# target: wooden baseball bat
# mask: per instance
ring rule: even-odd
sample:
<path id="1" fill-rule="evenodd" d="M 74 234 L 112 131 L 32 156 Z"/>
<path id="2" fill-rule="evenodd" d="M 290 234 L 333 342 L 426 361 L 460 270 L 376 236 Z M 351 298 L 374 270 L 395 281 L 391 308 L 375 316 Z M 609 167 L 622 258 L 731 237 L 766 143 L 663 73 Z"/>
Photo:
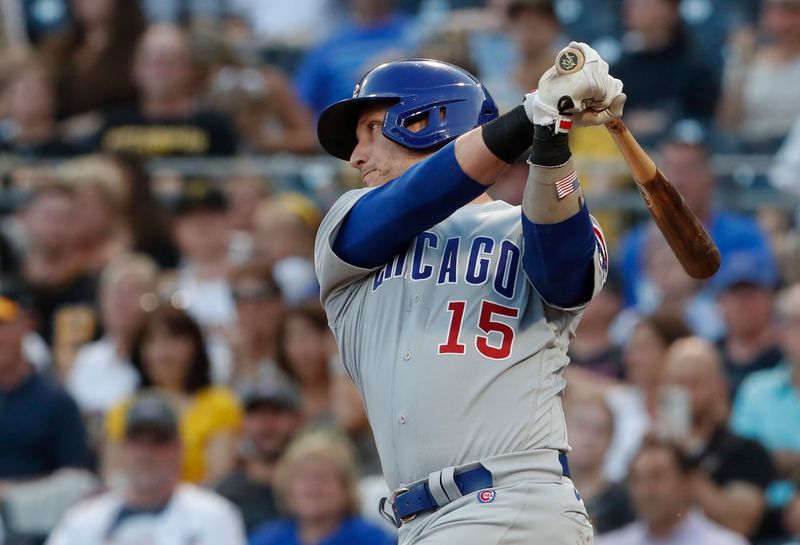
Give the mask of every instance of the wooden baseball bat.
<path id="1" fill-rule="evenodd" d="M 638 143 L 621 119 L 616 119 L 605 125 L 626 162 L 641 195 L 655 223 L 684 269 L 692 278 L 703 279 L 711 277 L 719 269 L 721 258 L 718 248 L 698 218 L 691 210 L 681 195 L 657 167 L 654 162 Z M 559 53 L 555 65 L 558 73 L 567 74 L 576 72 L 583 67 L 584 61 L 582 52 L 575 48 L 566 48 Z"/>

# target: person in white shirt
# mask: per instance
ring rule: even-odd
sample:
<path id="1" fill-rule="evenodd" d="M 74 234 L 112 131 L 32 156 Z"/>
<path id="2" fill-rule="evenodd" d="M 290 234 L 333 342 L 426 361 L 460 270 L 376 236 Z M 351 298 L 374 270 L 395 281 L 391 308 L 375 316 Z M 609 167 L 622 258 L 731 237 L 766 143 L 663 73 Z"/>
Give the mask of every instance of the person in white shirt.
<path id="1" fill-rule="evenodd" d="M 180 481 L 182 447 L 179 438 L 177 417 L 167 400 L 154 392 L 144 392 L 137 397 L 127 414 L 124 453 L 124 482 L 121 487 L 83 501 L 69 510 L 48 538 L 46 545 L 154 545 L 159 544 L 182 545 L 245 545 L 246 539 L 241 515 L 231 503 L 215 493 Z"/>
<path id="2" fill-rule="evenodd" d="M 632 503 L 638 517 L 636 521 L 620 529 L 598 536 L 594 545 L 677 545 L 692 544 L 715 545 L 745 545 L 749 542 L 742 536 L 715 523 L 693 507 L 693 471 L 688 458 L 682 450 L 672 443 L 648 437 L 632 461 L 628 481 Z"/>
<path id="3" fill-rule="evenodd" d="M 120 401 L 133 393 L 138 383 L 138 375 L 130 361 L 131 342 L 142 310 L 142 303 L 147 304 L 147 297 L 154 297 L 158 280 L 158 268 L 152 259 L 142 254 L 125 254 L 113 259 L 104 269 L 100 279 L 99 301 L 105 334 L 101 339 L 83 346 L 78 352 L 74 364 L 66 378 L 66 387 L 85 415 L 103 414 Z"/>

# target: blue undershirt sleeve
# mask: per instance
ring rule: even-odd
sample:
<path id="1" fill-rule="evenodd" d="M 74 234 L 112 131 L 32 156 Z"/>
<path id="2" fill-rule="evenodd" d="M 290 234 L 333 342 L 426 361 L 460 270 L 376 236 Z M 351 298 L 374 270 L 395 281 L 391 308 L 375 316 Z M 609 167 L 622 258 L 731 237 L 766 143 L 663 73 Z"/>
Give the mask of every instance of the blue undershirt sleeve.
<path id="1" fill-rule="evenodd" d="M 423 231 L 444 220 L 457 210 L 483 193 L 487 188 L 469 177 L 461 168 L 455 157 L 454 143 L 450 143 L 436 153 L 412 167 L 399 177 L 365 194 L 352 208 L 344 220 L 333 243 L 333 250 L 339 258 L 352 265 L 363 268 L 378 267 L 405 250 L 412 240 Z"/>
<path id="2" fill-rule="evenodd" d="M 524 252 L 523 257 L 523 268 L 530 281 L 546 302 L 565 308 L 574 307 L 588 302 L 592 296 L 594 285 L 594 256 L 596 245 L 593 225 L 588 211 L 588 207 L 584 204 L 580 211 L 568 219 L 556 224 L 535 224 L 523 212 L 522 217 Z"/>

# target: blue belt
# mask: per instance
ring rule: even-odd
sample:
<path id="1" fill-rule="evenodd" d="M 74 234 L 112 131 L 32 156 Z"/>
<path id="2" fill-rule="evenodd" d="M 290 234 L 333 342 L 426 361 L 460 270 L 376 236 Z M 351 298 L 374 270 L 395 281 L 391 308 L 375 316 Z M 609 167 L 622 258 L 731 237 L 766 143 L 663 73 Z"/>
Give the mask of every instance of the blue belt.
<path id="1" fill-rule="evenodd" d="M 390 498 L 381 498 L 379 506 L 380 513 L 398 528 L 403 524 L 412 520 L 419 514 L 442 507 L 431 494 L 427 480 L 409 488 L 402 488 L 391 494 L 393 517 L 388 514 L 385 510 L 386 501 Z M 453 480 L 457 486 L 462 496 L 477 491 L 493 487 L 493 482 L 491 472 L 482 466 L 453 475 Z M 562 475 L 570 477 L 566 454 L 560 452 L 558 456 L 562 469 Z"/>

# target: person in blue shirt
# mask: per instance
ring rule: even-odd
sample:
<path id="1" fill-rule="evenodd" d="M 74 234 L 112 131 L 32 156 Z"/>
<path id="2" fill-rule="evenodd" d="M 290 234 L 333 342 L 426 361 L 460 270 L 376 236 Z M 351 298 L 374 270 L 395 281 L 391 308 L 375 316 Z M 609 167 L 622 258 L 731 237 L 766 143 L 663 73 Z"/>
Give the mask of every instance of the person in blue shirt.
<path id="1" fill-rule="evenodd" d="M 379 60 L 388 60 L 388 56 L 397 58 L 411 51 L 413 39 L 413 18 L 394 10 L 394 0 L 348 0 L 351 7 L 351 20 L 329 38 L 307 53 L 298 68 L 295 81 L 300 98 L 311 108 L 316 119 L 324 108 L 333 103 L 351 96 L 354 82 L 360 80 L 364 73 Z"/>
<path id="2" fill-rule="evenodd" d="M 778 476 L 781 480 L 768 488 L 768 499 L 771 505 L 777 507 L 785 505 L 798 490 L 797 485 L 800 481 L 800 284 L 794 284 L 778 298 L 778 309 L 781 347 L 785 358 L 776 368 L 754 372 L 744 380 L 734 401 L 731 419 L 731 427 L 738 434 L 760 441 L 771 453 Z"/>
<path id="3" fill-rule="evenodd" d="M 3 277 L 0 281 L 0 500 L 5 489 L 16 482 L 33 480 L 46 477 L 63 468 L 88 468 L 90 461 L 87 439 L 77 404 L 61 386 L 39 374 L 25 359 L 22 344 L 32 327 L 32 305 L 30 297 L 19 282 Z"/>
<path id="4" fill-rule="evenodd" d="M 326 431 L 316 431 L 304 435 L 291 444 L 277 466 L 274 485 L 279 504 L 289 517 L 283 520 L 267 523 L 256 529 L 250 537 L 250 545 L 393 545 L 397 540 L 381 527 L 376 526 L 359 516 L 359 501 L 357 489 L 357 469 L 352 447 L 345 439 Z"/>
<path id="5" fill-rule="evenodd" d="M 700 124 L 688 119 L 676 124 L 661 149 L 660 166 L 667 177 L 684 198 L 690 208 L 700 219 L 719 248 L 723 264 L 733 253 L 750 252 L 764 256 L 762 266 L 777 271 L 769 241 L 754 220 L 746 216 L 717 209 L 714 203 L 715 178 L 712 171 L 706 135 Z M 633 306 L 645 313 L 650 313 L 663 302 L 658 300 L 652 280 L 645 270 L 648 242 L 654 228 L 652 222 L 648 220 L 632 229 L 622 241 L 617 262 L 621 264 L 625 290 L 624 297 L 626 306 Z M 705 336 L 717 337 L 722 331 L 710 331 L 708 336 L 705 331 L 696 331 Z M 712 303 L 714 298 L 707 297 Z"/>

